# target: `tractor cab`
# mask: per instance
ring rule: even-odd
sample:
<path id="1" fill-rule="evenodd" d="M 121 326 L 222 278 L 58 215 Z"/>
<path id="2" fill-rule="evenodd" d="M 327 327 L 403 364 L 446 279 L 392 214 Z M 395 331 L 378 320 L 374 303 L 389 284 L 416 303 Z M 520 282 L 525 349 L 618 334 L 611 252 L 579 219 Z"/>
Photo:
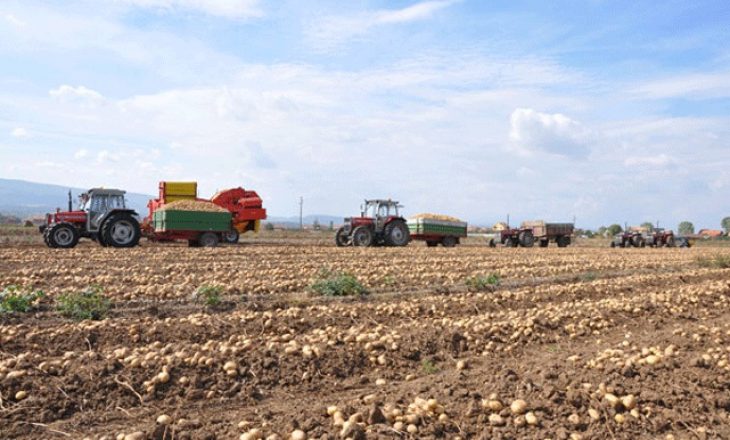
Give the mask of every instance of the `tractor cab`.
<path id="1" fill-rule="evenodd" d="M 396 201 L 389 199 L 374 199 L 365 201 L 361 206 L 361 213 L 360 217 L 345 218 L 345 223 L 338 231 L 336 235 L 336 245 L 341 246 L 374 246 L 378 245 L 393 246 L 406 246 L 410 240 L 410 235 L 405 219 L 401 216 L 399 211 L 403 206 Z"/>
<path id="2" fill-rule="evenodd" d="M 141 233 L 135 212 L 126 206 L 125 191 L 116 189 L 94 188 L 79 195 L 79 206 L 77 210 L 72 210 L 72 196 L 69 190 L 68 203 L 68 212 L 57 209 L 55 213 L 46 215 L 46 224 L 40 227 L 40 231 L 44 236 L 44 240 L 49 247 L 58 248 L 70 248 L 75 247 L 81 237 L 90 238 L 99 242 L 102 246 L 125 247 L 132 247 L 138 244 Z"/>

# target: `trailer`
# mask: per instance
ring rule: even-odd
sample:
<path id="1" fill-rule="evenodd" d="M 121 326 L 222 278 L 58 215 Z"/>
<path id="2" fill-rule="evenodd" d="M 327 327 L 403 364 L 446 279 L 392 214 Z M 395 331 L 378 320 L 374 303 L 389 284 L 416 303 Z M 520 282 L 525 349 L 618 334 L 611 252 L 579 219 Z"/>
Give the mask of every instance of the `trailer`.
<path id="1" fill-rule="evenodd" d="M 551 241 L 556 243 L 558 247 L 566 247 L 571 244 L 571 239 L 574 233 L 574 223 L 548 223 L 540 220 L 538 221 L 524 221 L 521 226 L 524 229 L 530 229 L 535 240 L 541 247 L 547 247 Z"/>
<path id="2" fill-rule="evenodd" d="M 551 241 L 556 243 L 558 247 L 567 247 L 571 243 L 574 230 L 574 223 L 550 223 L 542 221 L 524 221 L 519 228 L 511 228 L 508 226 L 501 230 L 495 231 L 494 236 L 489 242 L 489 247 L 496 247 L 497 244 L 501 244 L 507 247 L 533 247 L 536 241 L 540 247 L 547 247 Z"/>
<path id="3" fill-rule="evenodd" d="M 453 247 L 460 243 L 460 239 L 467 237 L 467 224 L 466 222 L 428 218 L 410 218 L 407 223 L 411 239 L 425 241 L 428 247 L 435 247 L 439 244 L 445 247 Z"/>
<path id="4" fill-rule="evenodd" d="M 225 235 L 233 229 L 233 217 L 230 211 L 199 211 L 168 209 L 157 209 L 152 214 L 151 229 L 145 234 L 150 241 L 164 241 L 187 240 L 189 247 L 214 247 L 224 240 Z"/>

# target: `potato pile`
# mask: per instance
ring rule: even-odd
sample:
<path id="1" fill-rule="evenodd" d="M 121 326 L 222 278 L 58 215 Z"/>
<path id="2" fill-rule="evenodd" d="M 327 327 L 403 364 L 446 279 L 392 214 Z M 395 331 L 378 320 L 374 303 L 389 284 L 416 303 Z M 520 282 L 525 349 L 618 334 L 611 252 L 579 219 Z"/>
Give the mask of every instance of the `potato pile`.
<path id="1" fill-rule="evenodd" d="M 456 222 L 461 222 L 461 220 L 457 218 L 451 216 L 439 214 L 429 213 L 421 213 L 415 215 L 409 218 L 418 219 L 426 219 L 443 221 Z"/>
<path id="2" fill-rule="evenodd" d="M 165 211 L 187 211 L 210 212 L 229 212 L 224 208 L 209 201 L 195 200 L 178 200 L 164 205 L 159 210 Z"/>

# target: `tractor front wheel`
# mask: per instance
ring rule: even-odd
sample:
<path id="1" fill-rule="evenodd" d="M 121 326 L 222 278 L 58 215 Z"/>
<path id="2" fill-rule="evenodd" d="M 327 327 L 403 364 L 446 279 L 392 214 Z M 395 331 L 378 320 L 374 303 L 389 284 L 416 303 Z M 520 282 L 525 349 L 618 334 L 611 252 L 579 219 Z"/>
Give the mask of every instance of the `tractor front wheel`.
<path id="1" fill-rule="evenodd" d="M 352 237 L 352 242 L 353 246 L 360 247 L 370 247 L 373 243 L 373 233 L 371 229 L 367 226 L 359 226 L 353 230 Z"/>
<path id="2" fill-rule="evenodd" d="M 507 238 L 504 242 L 504 246 L 507 247 L 516 247 L 516 242 L 511 238 Z"/>
<path id="3" fill-rule="evenodd" d="M 73 248 L 78 244 L 79 238 L 79 232 L 73 225 L 66 223 L 60 223 L 55 225 L 49 230 L 48 241 L 51 245 L 51 247 L 58 248 Z"/>
<path id="4" fill-rule="evenodd" d="M 103 224 L 100 237 L 100 241 L 105 245 L 117 248 L 127 248 L 136 246 L 139 242 L 141 236 L 141 232 L 139 224 L 135 218 L 129 214 L 125 213 L 122 213 L 113 215 L 107 220 Z"/>
<path id="5" fill-rule="evenodd" d="M 401 220 L 393 220 L 384 227 L 384 237 L 386 245 L 391 246 L 406 246 L 410 240 L 410 234 L 406 223 Z"/>
<path id="6" fill-rule="evenodd" d="M 337 231 L 335 236 L 335 240 L 336 246 L 340 247 L 344 247 L 352 245 L 352 241 L 350 236 L 347 232 L 344 226 L 341 226 Z"/>
<path id="7" fill-rule="evenodd" d="M 490 239 L 488 245 L 490 246 L 488 247 L 494 248 L 496 247 L 496 243 L 494 239 L 492 239 L 494 238 Z"/>

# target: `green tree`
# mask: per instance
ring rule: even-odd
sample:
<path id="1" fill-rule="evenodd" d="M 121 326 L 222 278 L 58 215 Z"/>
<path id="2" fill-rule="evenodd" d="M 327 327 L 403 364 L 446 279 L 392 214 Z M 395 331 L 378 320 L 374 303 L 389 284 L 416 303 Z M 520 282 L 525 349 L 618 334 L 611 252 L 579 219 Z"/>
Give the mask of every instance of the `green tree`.
<path id="1" fill-rule="evenodd" d="M 612 236 L 620 233 L 623 232 L 623 228 L 618 224 L 611 224 L 606 230 L 610 236 Z"/>
<path id="2" fill-rule="evenodd" d="M 695 228 L 692 222 L 686 221 L 682 221 L 678 226 L 678 231 L 680 235 L 685 235 L 694 234 L 695 232 Z"/>
<path id="3" fill-rule="evenodd" d="M 607 228 L 608 227 L 603 226 L 599 227 L 596 233 L 600 236 L 604 236 L 607 230 Z"/>
<path id="4" fill-rule="evenodd" d="M 730 216 L 729 216 L 722 219 L 721 224 L 722 228 L 724 229 L 726 233 L 730 233 Z"/>
<path id="5" fill-rule="evenodd" d="M 268 231 L 270 231 L 274 230 L 274 225 L 270 222 L 266 222 L 264 225 L 264 229 Z"/>

